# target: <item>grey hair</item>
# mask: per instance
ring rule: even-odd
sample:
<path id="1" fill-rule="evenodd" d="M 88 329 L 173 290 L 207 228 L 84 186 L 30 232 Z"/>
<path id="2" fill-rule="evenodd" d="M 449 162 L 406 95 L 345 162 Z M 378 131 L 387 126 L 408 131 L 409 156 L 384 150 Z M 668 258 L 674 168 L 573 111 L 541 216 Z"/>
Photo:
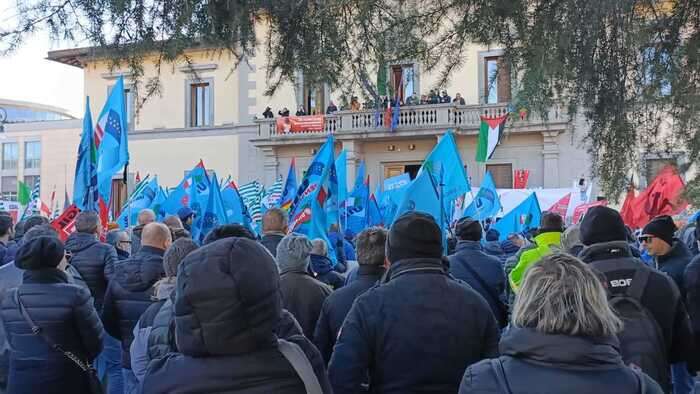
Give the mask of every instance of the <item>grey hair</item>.
<path id="1" fill-rule="evenodd" d="M 79 213 L 75 219 L 75 227 L 77 232 L 90 234 L 95 233 L 100 223 L 100 219 L 97 213 L 93 211 L 84 211 Z"/>
<path id="2" fill-rule="evenodd" d="M 126 232 L 123 230 L 117 229 L 113 229 L 115 230 L 110 230 L 106 235 L 105 242 L 115 247 L 117 247 L 118 243 L 119 243 L 121 235 Z"/>
<path id="3" fill-rule="evenodd" d="M 364 230 L 357 235 L 356 240 L 357 253 L 358 263 L 362 265 L 374 265 L 378 266 L 383 265 L 385 261 L 386 251 L 385 247 L 388 233 L 386 229 L 378 227 L 371 227 Z"/>
<path id="4" fill-rule="evenodd" d="M 554 254 L 545 257 L 526 270 L 520 290 L 517 295 L 513 309 L 513 322 L 516 326 L 532 328 L 546 334 L 557 334 L 575 336 L 607 337 L 617 334 L 622 328 L 622 323 L 609 306 L 603 285 L 593 269 L 573 256 L 566 254 Z"/>
<path id="5" fill-rule="evenodd" d="M 312 242 L 312 247 L 311 254 L 326 256 L 328 255 L 328 247 L 326 242 L 322 239 L 318 238 L 319 239 L 314 239 Z"/>

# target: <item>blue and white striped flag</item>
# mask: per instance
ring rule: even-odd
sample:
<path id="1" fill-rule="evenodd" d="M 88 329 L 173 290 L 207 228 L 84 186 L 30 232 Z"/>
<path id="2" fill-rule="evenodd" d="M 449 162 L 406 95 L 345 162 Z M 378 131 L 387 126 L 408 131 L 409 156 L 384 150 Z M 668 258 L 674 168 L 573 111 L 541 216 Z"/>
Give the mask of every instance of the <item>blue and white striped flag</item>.
<path id="1" fill-rule="evenodd" d="M 283 178 L 280 176 L 270 187 L 264 197 L 262 203 L 265 208 L 268 209 L 275 207 L 278 203 L 282 196 L 283 186 L 284 188 Z"/>
<path id="2" fill-rule="evenodd" d="M 259 223 L 262 218 L 262 199 L 264 191 L 263 185 L 256 181 L 254 181 L 238 187 L 239 193 L 245 204 L 249 212 L 254 223 Z"/>

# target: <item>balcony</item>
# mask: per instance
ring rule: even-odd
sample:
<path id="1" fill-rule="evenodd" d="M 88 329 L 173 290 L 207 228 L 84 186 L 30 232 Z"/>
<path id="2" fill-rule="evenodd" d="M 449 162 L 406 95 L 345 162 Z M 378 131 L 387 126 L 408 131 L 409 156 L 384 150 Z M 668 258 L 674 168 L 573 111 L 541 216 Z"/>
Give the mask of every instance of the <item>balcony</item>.
<path id="1" fill-rule="evenodd" d="M 376 111 L 340 111 L 332 115 L 326 115 L 324 121 L 324 130 L 287 133 L 276 131 L 276 119 L 262 119 L 256 120 L 258 127 L 258 136 L 251 141 L 258 146 L 271 146 L 283 144 L 311 143 L 323 140 L 327 134 L 333 134 L 337 139 L 392 138 L 410 137 L 440 134 L 449 128 L 460 134 L 477 134 L 479 129 L 482 115 L 490 117 L 500 116 L 508 112 L 508 104 L 480 105 L 471 105 L 438 104 L 434 105 L 401 106 L 397 128 L 392 132 L 382 124 L 376 127 L 377 117 Z M 550 109 L 546 122 L 537 114 L 530 114 L 523 119 L 516 115 L 507 128 L 508 132 L 541 132 L 551 128 L 562 129 L 570 119 L 562 107 L 557 106 Z M 383 122 L 383 113 L 379 122 Z"/>

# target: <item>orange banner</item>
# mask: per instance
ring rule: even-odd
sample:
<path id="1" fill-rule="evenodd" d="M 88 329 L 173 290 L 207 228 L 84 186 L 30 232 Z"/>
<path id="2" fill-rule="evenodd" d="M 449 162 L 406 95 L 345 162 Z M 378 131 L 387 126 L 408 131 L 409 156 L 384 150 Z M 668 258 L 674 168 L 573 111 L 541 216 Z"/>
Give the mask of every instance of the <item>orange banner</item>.
<path id="1" fill-rule="evenodd" d="M 324 128 L 324 115 L 311 115 L 307 116 L 298 116 L 280 117 L 276 119 L 276 131 L 280 134 L 315 131 L 320 133 Z"/>

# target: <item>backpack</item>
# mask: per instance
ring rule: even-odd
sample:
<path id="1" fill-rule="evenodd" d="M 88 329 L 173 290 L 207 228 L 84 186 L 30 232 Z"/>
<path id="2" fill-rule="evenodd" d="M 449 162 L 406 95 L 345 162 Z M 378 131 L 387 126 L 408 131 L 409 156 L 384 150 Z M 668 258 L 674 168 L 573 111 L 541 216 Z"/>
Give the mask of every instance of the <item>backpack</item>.
<path id="1" fill-rule="evenodd" d="M 651 273 L 650 269 L 637 269 L 629 285 L 624 292 L 615 295 L 608 293 L 609 304 L 624 324 L 623 331 L 617 335 L 620 342 L 620 351 L 624 362 L 629 366 L 639 368 L 663 387 L 670 387 L 669 366 L 661 328 L 656 320 L 647 308 L 640 303 Z M 615 269 L 615 267 L 601 267 L 594 263 L 592 266 L 604 274 Z"/>

